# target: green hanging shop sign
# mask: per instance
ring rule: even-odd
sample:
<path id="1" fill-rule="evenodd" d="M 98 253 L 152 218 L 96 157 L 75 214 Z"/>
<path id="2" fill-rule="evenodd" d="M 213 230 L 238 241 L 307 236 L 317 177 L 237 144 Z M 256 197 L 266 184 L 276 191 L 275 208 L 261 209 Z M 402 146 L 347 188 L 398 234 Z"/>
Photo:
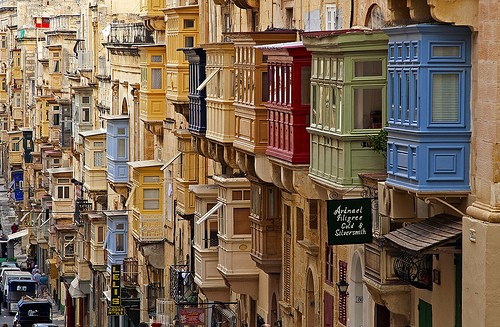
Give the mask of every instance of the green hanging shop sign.
<path id="1" fill-rule="evenodd" d="M 327 200 L 328 237 L 328 245 L 353 244 L 371 243 L 372 239 L 372 214 L 371 203 L 372 199 L 368 198 L 359 198 L 355 199 Z"/>

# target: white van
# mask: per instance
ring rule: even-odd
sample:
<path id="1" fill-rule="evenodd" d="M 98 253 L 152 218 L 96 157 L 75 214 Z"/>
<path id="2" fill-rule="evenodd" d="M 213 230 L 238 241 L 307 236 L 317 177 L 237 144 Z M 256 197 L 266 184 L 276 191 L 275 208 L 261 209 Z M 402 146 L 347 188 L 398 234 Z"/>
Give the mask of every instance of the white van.
<path id="1" fill-rule="evenodd" d="M 0 289 L 2 297 L 3 306 L 6 307 L 7 303 L 6 303 L 9 281 L 16 279 L 27 280 L 32 280 L 32 275 L 30 272 L 22 271 L 4 271 L 3 273 L 3 277 L 0 285 Z"/>

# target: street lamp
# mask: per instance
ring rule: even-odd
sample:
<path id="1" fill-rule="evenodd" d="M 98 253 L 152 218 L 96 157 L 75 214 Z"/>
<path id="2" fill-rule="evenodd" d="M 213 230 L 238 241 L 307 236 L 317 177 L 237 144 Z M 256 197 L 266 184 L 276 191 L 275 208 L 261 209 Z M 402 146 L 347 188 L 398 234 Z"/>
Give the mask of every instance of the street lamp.
<path id="1" fill-rule="evenodd" d="M 340 280 L 340 281 L 336 283 L 337 286 L 339 291 L 339 295 L 340 295 L 344 296 L 348 294 L 347 292 L 349 285 L 350 284 L 343 279 Z"/>

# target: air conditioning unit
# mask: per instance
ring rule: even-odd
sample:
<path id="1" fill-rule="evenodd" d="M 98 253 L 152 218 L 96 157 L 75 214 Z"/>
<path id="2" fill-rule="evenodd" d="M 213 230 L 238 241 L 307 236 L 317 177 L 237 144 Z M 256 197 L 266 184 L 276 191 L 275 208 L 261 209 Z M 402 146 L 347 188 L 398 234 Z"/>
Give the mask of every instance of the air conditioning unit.
<path id="1" fill-rule="evenodd" d="M 392 188 L 386 186 L 385 182 L 378 182 L 379 208 L 379 213 L 392 219 L 409 219 L 416 218 L 416 199 L 413 195 L 403 191 Z"/>

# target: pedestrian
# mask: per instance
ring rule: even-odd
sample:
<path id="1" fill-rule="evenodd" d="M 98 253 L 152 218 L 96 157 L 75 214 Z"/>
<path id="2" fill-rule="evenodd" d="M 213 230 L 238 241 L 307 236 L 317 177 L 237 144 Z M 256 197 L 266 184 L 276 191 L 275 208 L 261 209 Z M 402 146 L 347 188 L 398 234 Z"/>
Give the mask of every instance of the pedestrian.
<path id="1" fill-rule="evenodd" d="M 33 275 L 38 272 L 39 274 L 40 271 L 38 267 L 38 265 L 35 265 L 32 271 L 32 275 Z"/>
<path id="2" fill-rule="evenodd" d="M 40 283 L 41 275 L 39 271 L 37 271 L 33 274 L 32 278 L 36 283 L 36 292 L 37 298 L 40 294 Z"/>
<path id="3" fill-rule="evenodd" d="M 43 296 L 48 294 L 48 278 L 45 273 L 42 273 L 41 277 L 40 278 L 40 294 Z"/>

